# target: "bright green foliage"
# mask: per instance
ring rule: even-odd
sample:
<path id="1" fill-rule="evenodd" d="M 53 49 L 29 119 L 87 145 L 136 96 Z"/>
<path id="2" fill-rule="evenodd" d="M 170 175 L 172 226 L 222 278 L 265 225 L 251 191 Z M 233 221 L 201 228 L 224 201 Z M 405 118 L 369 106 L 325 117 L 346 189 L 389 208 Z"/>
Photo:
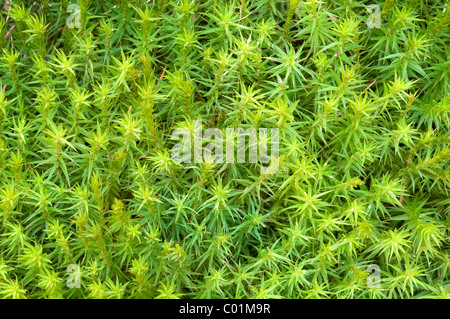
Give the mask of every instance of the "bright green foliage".
<path id="1" fill-rule="evenodd" d="M 24 1 L 10 1 L 2 10 L 0 25 L 0 298 L 443 298 L 449 298 L 450 154 L 450 8 L 441 0 L 370 1 L 266 0 L 247 1 L 213 0 L 147 1 L 79 0 L 79 28 L 69 28 L 66 21 L 76 11 L 66 12 L 71 1 Z M 205 128 L 278 128 L 280 132 L 279 169 L 273 174 L 261 175 L 261 163 L 175 163 L 171 157 L 173 129 L 187 127 L 194 133 L 194 121 L 201 119 Z M 380 5 L 381 27 L 369 28 L 366 23 L 371 14 L 366 7 L 371 4 Z M 381 287 L 368 286 L 369 265 L 380 266 Z M 77 274 L 66 269 L 71 265 L 80 266 L 80 288 L 66 286 L 67 280 Z"/>

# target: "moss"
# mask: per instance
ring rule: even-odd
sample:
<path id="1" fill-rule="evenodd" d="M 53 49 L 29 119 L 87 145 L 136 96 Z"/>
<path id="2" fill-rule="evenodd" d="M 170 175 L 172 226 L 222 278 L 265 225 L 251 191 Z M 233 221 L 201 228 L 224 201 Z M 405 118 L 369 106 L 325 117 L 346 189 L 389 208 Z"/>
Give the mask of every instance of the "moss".
<path id="1" fill-rule="evenodd" d="M 82 1 L 68 10 L 69 0 L 50 6 L 51 2 L 14 1 L 3 8 L 0 19 L 0 166 L 0 298 L 449 298 L 449 162 L 450 154 L 449 10 L 442 1 L 387 1 L 384 6 L 367 8 L 364 1 L 190 1 Z M 227 137 L 222 145 L 227 158 L 211 160 L 219 151 L 218 136 Z M 174 156 L 175 146 L 191 152 L 179 162 Z M 240 131 L 249 135 L 241 145 L 230 142 Z M 260 155 L 262 141 L 270 148 Z M 259 142 L 258 153 L 250 141 Z"/>

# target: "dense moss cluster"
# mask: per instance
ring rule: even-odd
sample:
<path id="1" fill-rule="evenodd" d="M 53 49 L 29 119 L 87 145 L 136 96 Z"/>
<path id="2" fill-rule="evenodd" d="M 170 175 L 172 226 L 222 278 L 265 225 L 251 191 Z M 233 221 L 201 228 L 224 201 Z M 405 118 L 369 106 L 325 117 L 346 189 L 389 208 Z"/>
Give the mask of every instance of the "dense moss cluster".
<path id="1" fill-rule="evenodd" d="M 2 7 L 0 23 L 0 298 L 406 298 L 417 297 L 449 298 L 449 224 L 450 31 L 450 11 L 444 1 L 240 0 L 209 0 L 149 1 L 143 0 L 9 1 Z M 261 173 L 263 162 L 249 163 L 174 161 L 172 151 L 178 140 L 171 135 L 176 128 L 184 128 L 195 135 L 195 122 L 200 120 L 206 128 L 279 129 L 279 157 L 272 157 L 278 168 L 269 174 Z"/>

